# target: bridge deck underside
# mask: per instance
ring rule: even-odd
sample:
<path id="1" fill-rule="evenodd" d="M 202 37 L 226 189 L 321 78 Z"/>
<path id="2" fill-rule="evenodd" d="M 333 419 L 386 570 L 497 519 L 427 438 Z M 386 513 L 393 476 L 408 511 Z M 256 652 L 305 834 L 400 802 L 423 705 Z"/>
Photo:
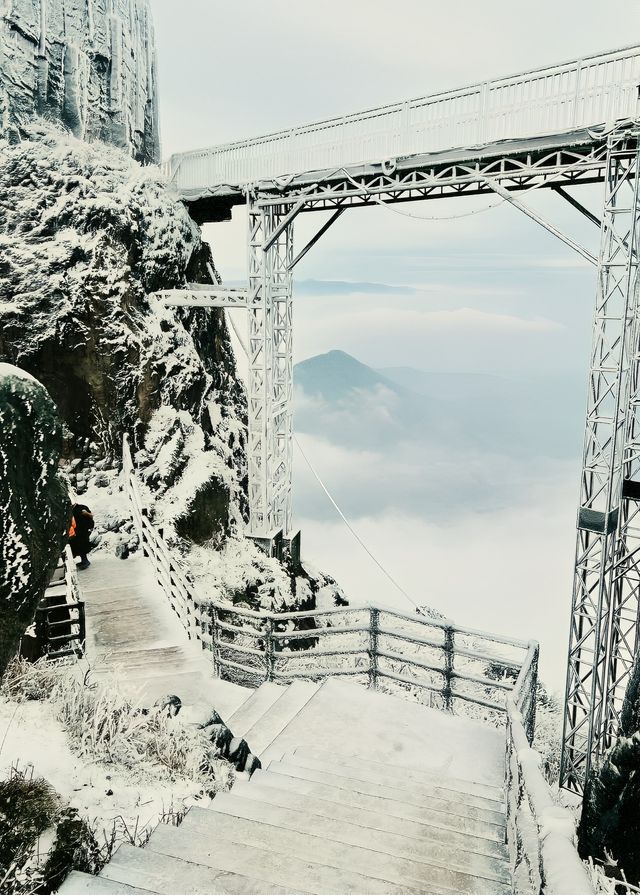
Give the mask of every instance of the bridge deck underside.
<path id="1" fill-rule="evenodd" d="M 354 207 L 372 205 L 382 197 L 386 203 L 490 194 L 493 190 L 486 179 L 493 179 L 510 191 L 523 191 L 531 188 L 602 182 L 605 176 L 606 137 L 592 130 L 580 130 L 558 135 L 507 141 L 434 153 L 414 155 L 266 180 L 251 185 L 250 191 L 259 196 L 260 203 L 294 204 L 307 197 L 300 211 L 323 210 L 339 207 Z M 201 223 L 230 219 L 232 206 L 246 203 L 247 186 L 220 184 L 179 191 L 195 220 Z"/>

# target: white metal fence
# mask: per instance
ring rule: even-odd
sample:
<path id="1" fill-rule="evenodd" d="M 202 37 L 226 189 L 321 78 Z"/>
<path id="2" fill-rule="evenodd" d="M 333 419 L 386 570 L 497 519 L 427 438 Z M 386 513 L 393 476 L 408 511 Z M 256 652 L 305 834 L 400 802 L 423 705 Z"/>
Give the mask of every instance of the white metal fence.
<path id="1" fill-rule="evenodd" d="M 640 84 L 640 46 L 634 46 L 455 90 L 444 92 L 241 141 L 172 156 L 164 168 L 179 190 L 196 191 L 223 185 L 241 185 L 270 178 L 420 153 L 481 145 L 502 140 L 557 134 L 638 117 L 638 88 Z"/>

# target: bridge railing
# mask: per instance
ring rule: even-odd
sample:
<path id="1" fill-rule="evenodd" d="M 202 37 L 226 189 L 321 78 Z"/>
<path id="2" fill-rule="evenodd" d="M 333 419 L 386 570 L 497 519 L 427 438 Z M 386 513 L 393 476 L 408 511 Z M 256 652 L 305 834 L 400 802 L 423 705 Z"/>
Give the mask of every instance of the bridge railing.
<path id="1" fill-rule="evenodd" d="M 227 144 L 175 155 L 165 164 L 165 172 L 178 188 L 187 192 L 225 185 L 236 186 L 276 177 L 421 153 L 476 146 L 508 139 L 517 139 L 555 134 L 638 117 L 638 87 L 640 83 L 640 46 L 633 46 L 462 88 L 410 100 Z"/>

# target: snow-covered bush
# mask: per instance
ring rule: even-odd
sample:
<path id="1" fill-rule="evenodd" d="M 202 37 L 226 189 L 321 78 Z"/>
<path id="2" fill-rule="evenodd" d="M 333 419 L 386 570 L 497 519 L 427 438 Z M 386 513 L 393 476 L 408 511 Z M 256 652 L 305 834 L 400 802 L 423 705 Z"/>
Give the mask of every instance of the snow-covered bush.
<path id="1" fill-rule="evenodd" d="M 97 872 L 105 862 L 105 856 L 89 824 L 78 816 L 78 812 L 68 807 L 44 779 L 35 777 L 32 773 L 14 768 L 6 780 L 0 780 L 0 891 L 5 895 L 46 895 L 56 891 L 72 868 L 88 872 Z"/>
<path id="2" fill-rule="evenodd" d="M 541 755 L 541 768 L 548 784 L 553 787 L 557 786 L 559 778 L 562 740 L 562 705 L 557 695 L 548 693 L 543 684 L 539 681 L 537 692 L 536 721 L 533 748 Z"/>
<path id="3" fill-rule="evenodd" d="M 586 782 L 584 803 L 579 831 L 579 842 L 582 855 L 607 864 L 612 876 L 640 886 L 640 658 L 637 658 L 627 688 L 620 718 L 620 731 L 618 737 L 602 761 L 593 768 Z"/>

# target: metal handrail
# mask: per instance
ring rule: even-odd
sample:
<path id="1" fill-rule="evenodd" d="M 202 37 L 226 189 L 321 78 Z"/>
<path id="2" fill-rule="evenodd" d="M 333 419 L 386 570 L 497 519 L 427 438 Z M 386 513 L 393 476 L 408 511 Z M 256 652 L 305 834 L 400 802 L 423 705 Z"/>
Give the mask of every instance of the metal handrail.
<path id="1" fill-rule="evenodd" d="M 507 738 L 506 773 L 507 811 L 507 841 L 509 846 L 514 877 L 517 873 L 520 886 L 519 891 L 524 892 L 525 878 L 531 895 L 594 895 L 594 889 L 585 866 L 580 859 L 577 849 L 575 819 L 570 811 L 558 805 L 541 770 L 541 755 L 532 748 L 533 726 L 535 719 L 535 682 L 537 678 L 538 644 L 532 642 L 513 690 L 506 698 Z"/>
<path id="2" fill-rule="evenodd" d="M 133 515 L 145 552 L 153 559 L 158 580 L 189 636 L 212 652 L 216 674 L 242 673 L 249 684 L 298 676 L 314 677 L 360 675 L 376 687 L 380 678 L 401 683 L 422 691 L 439 694 L 444 708 L 451 709 L 459 703 L 477 704 L 504 714 L 504 696 L 514 689 L 514 672 L 522 670 L 529 646 L 526 642 L 457 625 L 449 621 L 374 607 L 349 607 L 288 612 L 255 611 L 233 606 L 216 593 L 201 597 L 167 547 L 161 530 L 152 524 L 141 497 L 128 440 L 123 441 L 123 469 Z M 497 680 L 487 672 L 489 664 L 504 668 L 505 678 Z M 497 644 L 515 652 L 510 658 L 491 650 Z M 426 629 L 431 636 L 415 636 Z"/>
<path id="3" fill-rule="evenodd" d="M 638 85 L 640 81 L 640 46 L 636 45 L 430 95 L 221 145 L 173 155 L 163 169 L 179 190 L 204 190 L 225 185 L 239 185 L 311 171 L 381 160 L 407 155 L 482 145 L 502 140 L 558 134 L 638 118 Z"/>

